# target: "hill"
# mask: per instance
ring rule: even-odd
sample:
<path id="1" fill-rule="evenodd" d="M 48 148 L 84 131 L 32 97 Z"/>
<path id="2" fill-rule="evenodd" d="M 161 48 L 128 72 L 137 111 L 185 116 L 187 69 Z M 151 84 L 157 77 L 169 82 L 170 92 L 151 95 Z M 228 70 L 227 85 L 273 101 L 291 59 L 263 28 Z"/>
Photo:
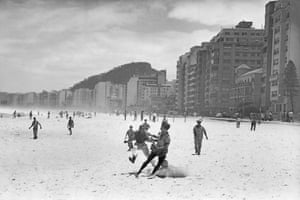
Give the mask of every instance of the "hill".
<path id="1" fill-rule="evenodd" d="M 75 84 L 70 88 L 72 91 L 76 89 L 83 88 L 93 89 L 98 82 L 103 81 L 109 81 L 113 83 L 120 84 L 126 84 L 130 78 L 134 75 L 143 75 L 155 73 L 158 71 L 154 69 L 153 69 L 149 63 L 145 62 L 133 62 L 135 63 L 130 63 L 126 64 L 116 67 L 109 71 L 105 73 L 103 73 L 96 75 L 91 76 Z"/>

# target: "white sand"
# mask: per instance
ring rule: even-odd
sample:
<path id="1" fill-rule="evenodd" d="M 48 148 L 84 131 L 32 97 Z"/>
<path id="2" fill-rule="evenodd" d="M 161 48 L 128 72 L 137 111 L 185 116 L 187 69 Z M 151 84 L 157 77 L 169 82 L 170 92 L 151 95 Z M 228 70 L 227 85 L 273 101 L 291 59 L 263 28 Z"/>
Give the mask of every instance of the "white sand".
<path id="1" fill-rule="evenodd" d="M 110 199 L 140 199 L 144 200 L 165 199 L 275 199 L 300 199 L 300 126 L 279 124 L 258 124 L 256 132 L 250 132 L 250 124 L 242 123 L 240 129 L 236 129 L 234 123 L 204 119 L 203 125 L 207 128 L 209 140 L 203 140 L 202 156 L 192 156 L 194 152 L 192 130 L 196 119 L 188 119 L 185 124 L 183 119 L 169 120 L 171 124 L 170 134 L 171 143 L 167 160 L 170 164 L 188 172 L 187 178 L 160 178 L 148 179 L 142 176 L 137 179 L 133 176 L 128 176 L 127 173 L 136 171 L 146 158 L 140 152 L 136 164 L 131 164 L 128 160 L 127 144 L 123 143 L 125 132 L 132 123 L 136 129 L 140 122 L 132 122 L 133 117 L 128 116 L 128 120 L 124 121 L 122 116 L 117 117 L 99 113 L 95 119 L 74 118 L 75 128 L 71 137 L 66 128 L 67 120 L 54 118 L 53 113 L 51 119 L 46 119 L 46 113 L 38 118 L 44 128 L 39 131 L 39 140 L 32 140 L 32 130 L 27 130 L 32 122 L 27 118 L 0 118 L 0 200 L 16 200 L 20 199 L 37 200 L 59 199 L 63 200 Z M 160 122 L 155 124 L 150 122 L 151 127 L 150 132 L 156 134 L 159 130 Z M 148 170 L 152 169 L 150 164 Z"/>

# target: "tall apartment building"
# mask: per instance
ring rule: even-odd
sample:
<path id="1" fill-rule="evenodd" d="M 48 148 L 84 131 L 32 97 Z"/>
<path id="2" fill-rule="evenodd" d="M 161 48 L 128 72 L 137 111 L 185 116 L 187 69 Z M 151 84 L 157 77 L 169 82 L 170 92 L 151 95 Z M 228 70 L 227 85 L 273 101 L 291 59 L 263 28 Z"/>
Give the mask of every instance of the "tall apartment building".
<path id="1" fill-rule="evenodd" d="M 266 41 L 268 42 L 268 46 L 265 51 L 265 63 L 264 67 L 265 85 L 265 101 L 270 110 L 276 113 L 290 111 L 291 107 L 290 102 L 286 94 L 286 87 L 284 83 L 284 71 L 286 66 L 289 61 L 293 61 L 297 69 L 297 76 L 299 80 L 300 74 L 300 0 L 280 0 L 278 1 L 269 2 L 266 6 Z M 300 98 L 298 95 L 295 101 L 295 111 L 300 112 Z M 271 83 L 269 87 L 267 87 L 267 82 Z"/>
<path id="2" fill-rule="evenodd" d="M 263 110 L 268 110 L 271 104 L 270 103 L 270 83 L 269 79 L 271 75 L 272 54 L 273 44 L 273 29 L 274 23 L 273 18 L 273 14 L 275 11 L 275 7 L 276 1 L 272 1 L 268 3 L 267 3 L 265 7 L 265 14 L 264 41 L 264 45 L 262 50 L 263 58 L 263 62 L 262 69 L 263 67 L 262 80 L 262 86 L 261 90 L 262 94 L 262 105 Z"/>
<path id="3" fill-rule="evenodd" d="M 176 104 L 178 111 L 182 113 L 185 112 L 193 112 L 198 110 L 199 104 L 199 97 L 200 99 L 199 90 L 201 85 L 199 81 L 201 81 L 200 76 L 200 62 L 203 61 L 198 59 L 201 57 L 201 52 L 204 48 L 199 46 L 195 46 L 190 49 L 190 51 L 179 57 L 179 59 L 177 62 L 177 75 L 176 98 Z"/>
<path id="4" fill-rule="evenodd" d="M 234 106 L 230 100 L 230 91 L 234 84 L 235 77 L 234 76 L 234 72 L 235 68 L 242 64 L 246 64 L 253 69 L 258 68 L 262 66 L 262 55 L 261 50 L 264 43 L 263 37 L 264 31 L 260 29 L 256 29 L 252 27 L 252 22 L 241 21 L 235 28 L 230 28 L 222 29 L 210 42 L 210 54 L 211 59 L 207 70 L 209 73 L 208 82 L 205 86 L 205 96 L 206 108 L 210 113 L 227 112 L 234 109 Z"/>
<path id="5" fill-rule="evenodd" d="M 262 66 L 262 54 L 261 50 L 264 43 L 263 39 L 264 31 L 260 29 L 254 29 L 251 22 L 242 21 L 234 28 L 229 28 L 223 29 L 209 42 L 204 43 L 200 46 L 193 47 L 190 51 L 180 57 L 177 63 L 177 76 L 176 99 L 177 108 L 181 112 L 203 112 L 213 114 L 219 112 L 229 111 L 234 109 L 234 105 L 230 98 L 230 91 L 234 84 L 235 77 L 234 72 L 235 68 L 242 64 L 246 64 L 251 67 L 252 70 Z"/>

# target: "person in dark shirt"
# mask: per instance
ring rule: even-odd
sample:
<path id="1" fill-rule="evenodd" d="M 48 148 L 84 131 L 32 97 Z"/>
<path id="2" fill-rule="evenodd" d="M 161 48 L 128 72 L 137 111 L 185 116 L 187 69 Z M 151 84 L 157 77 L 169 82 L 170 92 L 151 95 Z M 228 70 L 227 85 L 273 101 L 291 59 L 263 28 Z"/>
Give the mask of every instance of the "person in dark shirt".
<path id="1" fill-rule="evenodd" d="M 74 128 L 74 122 L 72 118 L 73 117 L 69 117 L 69 118 L 68 122 L 67 127 L 69 131 L 69 134 L 72 135 L 72 128 Z"/>
<path id="2" fill-rule="evenodd" d="M 161 132 L 160 132 L 158 137 L 157 138 L 157 142 L 152 144 L 151 148 L 151 152 L 147 159 L 142 165 L 138 172 L 136 173 L 136 177 L 140 176 L 139 175 L 146 166 L 156 157 L 158 157 L 158 162 L 154 168 L 150 176 L 150 177 L 154 177 L 155 175 L 155 173 L 160 167 L 166 158 L 167 152 L 168 154 L 168 149 L 170 142 L 170 137 L 168 131 L 171 125 L 167 124 L 162 127 L 161 128 Z"/>
<path id="3" fill-rule="evenodd" d="M 38 130 L 38 126 L 39 126 L 41 130 L 42 128 L 41 124 L 37 121 L 35 117 L 33 117 L 33 121 L 31 126 L 29 128 L 30 130 L 33 126 L 33 139 L 37 139 L 38 137 L 37 138 Z"/>

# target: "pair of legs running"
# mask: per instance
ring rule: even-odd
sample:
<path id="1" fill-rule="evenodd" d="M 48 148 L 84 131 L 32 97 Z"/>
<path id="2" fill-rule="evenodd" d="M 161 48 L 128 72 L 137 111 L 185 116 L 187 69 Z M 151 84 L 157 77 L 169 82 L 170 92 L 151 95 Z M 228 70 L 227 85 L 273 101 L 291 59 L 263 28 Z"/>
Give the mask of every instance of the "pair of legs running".
<path id="1" fill-rule="evenodd" d="M 150 153 L 148 147 L 146 143 L 138 143 L 137 145 L 136 143 L 137 149 L 133 147 L 131 150 L 132 154 L 132 157 L 129 157 L 129 160 L 133 163 L 134 163 L 137 156 L 136 150 L 141 150 L 147 159 L 149 157 Z M 155 160 L 151 161 L 152 166 L 155 166 L 155 161 L 153 161 Z"/>
<path id="2" fill-rule="evenodd" d="M 166 155 L 159 155 L 154 152 L 150 152 L 152 153 L 149 155 L 147 159 L 142 165 L 138 172 L 137 171 L 136 177 L 140 176 L 139 175 L 146 166 L 157 156 L 158 156 L 158 162 L 156 166 L 154 168 L 151 174 L 152 175 L 156 174 L 155 173 L 160 167 L 164 161 L 166 157 Z"/>

